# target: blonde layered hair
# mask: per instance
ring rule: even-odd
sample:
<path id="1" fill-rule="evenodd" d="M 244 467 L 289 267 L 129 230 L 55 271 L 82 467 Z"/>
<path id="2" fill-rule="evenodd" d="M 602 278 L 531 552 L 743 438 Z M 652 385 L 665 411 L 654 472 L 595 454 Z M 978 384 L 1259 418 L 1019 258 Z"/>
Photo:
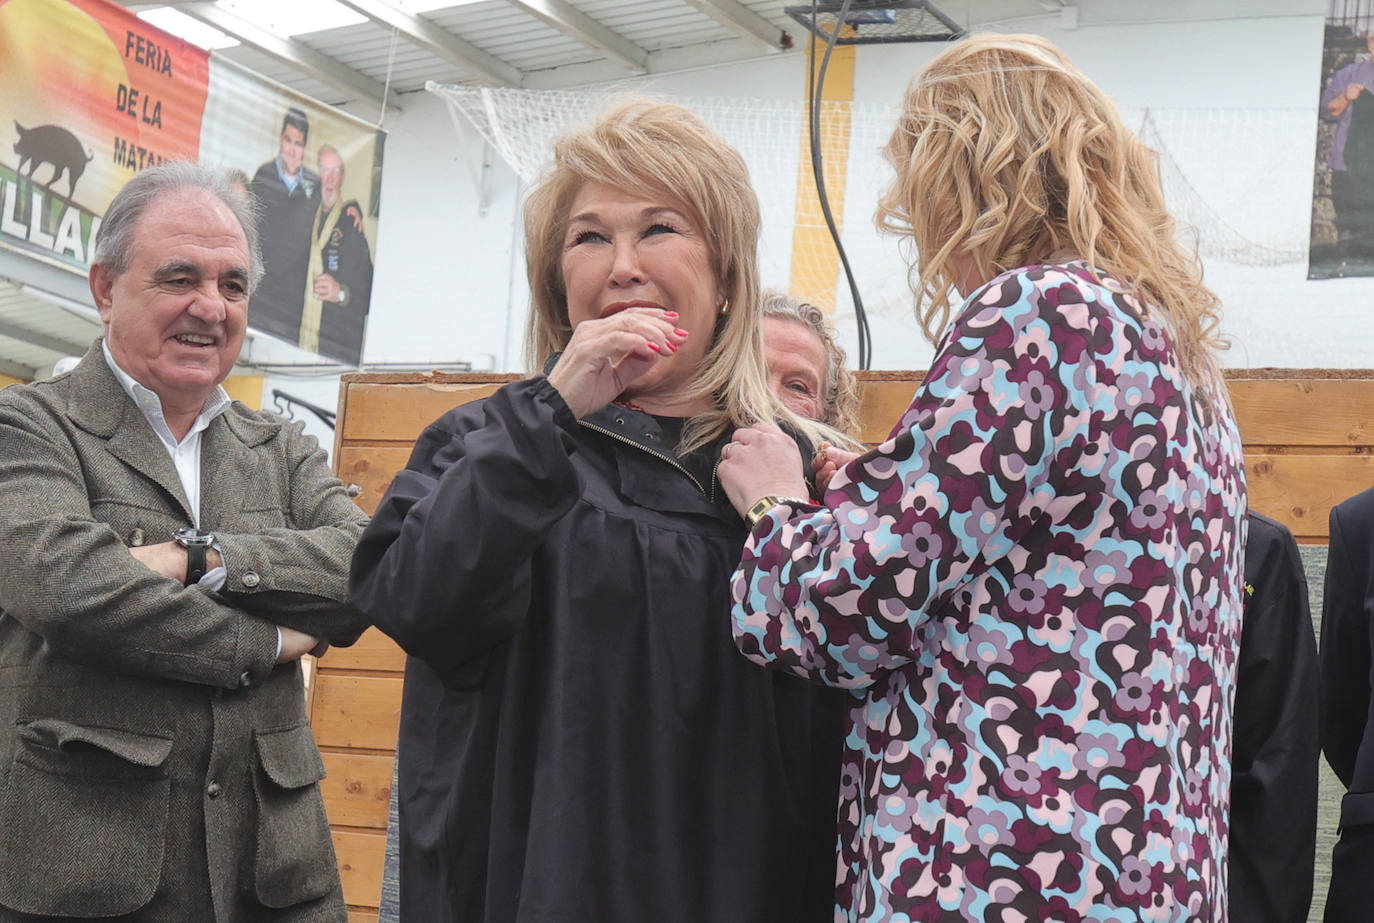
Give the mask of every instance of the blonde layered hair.
<path id="1" fill-rule="evenodd" d="M 692 418 L 684 428 L 680 451 L 688 452 L 733 429 L 763 420 L 781 419 L 817 442 L 829 434 L 792 414 L 769 392 L 762 349 L 757 252 L 760 218 L 758 202 L 742 157 L 688 108 L 638 97 L 620 103 L 589 125 L 566 132 L 555 142 L 553 167 L 532 189 L 524 205 L 527 268 L 532 304 L 526 335 L 526 360 L 536 374 L 548 357 L 565 349 L 572 335 L 561 263 L 572 200 L 586 183 L 601 183 L 647 196 L 680 201 L 705 238 L 715 278 L 702 283 L 715 286 L 724 301 L 711 346 L 689 391 L 689 397 L 708 397 L 713 409 Z"/>
<path id="2" fill-rule="evenodd" d="M 1172 333 L 1181 366 L 1192 382 L 1208 386 L 1219 379 L 1214 352 L 1228 346 L 1219 334 L 1220 302 L 1203 284 L 1200 261 L 1178 243 L 1176 223 L 1166 209 L 1155 155 L 1127 129 L 1113 103 L 1049 41 L 1034 35 L 979 35 L 957 43 L 936 57 L 907 87 L 898 124 L 883 152 L 898 174 L 878 204 L 878 227 L 912 237 L 917 250 L 912 282 L 920 322 L 931 341 L 937 340 L 951 316 L 950 292 L 963 268 L 971 268 L 982 282 L 1008 270 L 1069 255 L 1084 259 L 1095 276 L 1109 275 Z"/>

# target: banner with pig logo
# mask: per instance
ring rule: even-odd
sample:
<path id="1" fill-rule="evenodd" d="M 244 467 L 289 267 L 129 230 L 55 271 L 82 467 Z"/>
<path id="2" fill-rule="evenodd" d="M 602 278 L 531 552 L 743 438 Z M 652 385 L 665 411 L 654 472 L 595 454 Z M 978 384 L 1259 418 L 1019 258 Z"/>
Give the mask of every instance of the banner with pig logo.
<path id="1" fill-rule="evenodd" d="M 231 171 L 260 207 L 266 276 L 250 305 L 250 327 L 349 365 L 358 365 L 371 292 L 384 134 L 361 120 L 299 94 L 155 28 L 111 0 L 0 0 L 0 247 L 85 275 L 101 218 L 115 194 L 138 170 L 170 159 L 194 160 Z M 49 39 L 55 34 L 64 37 L 58 51 Z"/>

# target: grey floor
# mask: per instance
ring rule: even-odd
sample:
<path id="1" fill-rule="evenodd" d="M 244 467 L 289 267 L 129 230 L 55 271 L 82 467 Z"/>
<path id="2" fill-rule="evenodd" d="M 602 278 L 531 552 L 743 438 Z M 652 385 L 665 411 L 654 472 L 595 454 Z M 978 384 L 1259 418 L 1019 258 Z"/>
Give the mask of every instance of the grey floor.
<path id="1" fill-rule="evenodd" d="M 390 808 L 385 855 L 385 862 L 379 913 L 379 923 L 399 923 L 398 840 L 397 774 L 394 767 L 391 791 Z"/>
<path id="2" fill-rule="evenodd" d="M 1313 903 L 1307 919 L 1313 923 L 1321 921 L 1329 879 L 1331 851 L 1335 844 L 1340 801 L 1345 790 L 1323 760 L 1320 765 L 1320 777 L 1317 828 L 1317 852 Z M 379 923 L 399 923 L 396 832 L 397 828 L 396 785 L 393 777 L 391 809 L 386 852 L 386 867 L 383 882 Z M 1305 546 L 1300 549 L 1308 581 L 1311 607 L 1314 614 L 1314 625 L 1319 633 L 1322 592 L 1327 552 L 1325 547 Z"/>
<path id="3" fill-rule="evenodd" d="M 1320 760 L 1317 831 L 1317 848 L 1313 904 L 1308 917 L 1308 921 L 1321 921 L 1330 874 L 1330 862 L 1332 850 L 1335 844 L 1341 798 L 1345 789 L 1324 761 Z M 1308 583 L 1311 607 L 1314 615 L 1314 627 L 1319 636 L 1327 547 L 1302 546 L 1300 550 Z"/>

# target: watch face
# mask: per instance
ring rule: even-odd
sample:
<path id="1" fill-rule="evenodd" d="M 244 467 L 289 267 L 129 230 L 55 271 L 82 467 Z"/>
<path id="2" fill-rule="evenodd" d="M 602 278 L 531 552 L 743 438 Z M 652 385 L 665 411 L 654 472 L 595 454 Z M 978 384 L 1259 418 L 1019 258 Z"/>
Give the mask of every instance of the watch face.
<path id="1" fill-rule="evenodd" d="M 214 534 L 194 528 L 182 528 L 175 531 L 174 539 L 183 546 L 194 545 L 201 545 L 208 546 L 214 542 Z"/>

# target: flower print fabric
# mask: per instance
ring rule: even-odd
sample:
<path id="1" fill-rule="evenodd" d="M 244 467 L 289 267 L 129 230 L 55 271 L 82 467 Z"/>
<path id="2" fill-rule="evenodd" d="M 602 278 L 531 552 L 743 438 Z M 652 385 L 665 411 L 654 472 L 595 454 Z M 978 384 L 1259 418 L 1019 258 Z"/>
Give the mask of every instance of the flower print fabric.
<path id="1" fill-rule="evenodd" d="M 1081 262 L 1018 269 L 994 279 L 961 306 L 913 403 L 886 442 L 837 473 L 822 509 L 778 505 L 756 525 L 734 579 L 734 633 L 745 655 L 853 692 L 840 804 L 838 920 L 1224 921 L 1230 722 L 1239 632 L 1245 492 L 1240 441 L 1230 412 L 1195 392 L 1179 370 L 1169 335 L 1114 283 L 1096 281 Z"/>

